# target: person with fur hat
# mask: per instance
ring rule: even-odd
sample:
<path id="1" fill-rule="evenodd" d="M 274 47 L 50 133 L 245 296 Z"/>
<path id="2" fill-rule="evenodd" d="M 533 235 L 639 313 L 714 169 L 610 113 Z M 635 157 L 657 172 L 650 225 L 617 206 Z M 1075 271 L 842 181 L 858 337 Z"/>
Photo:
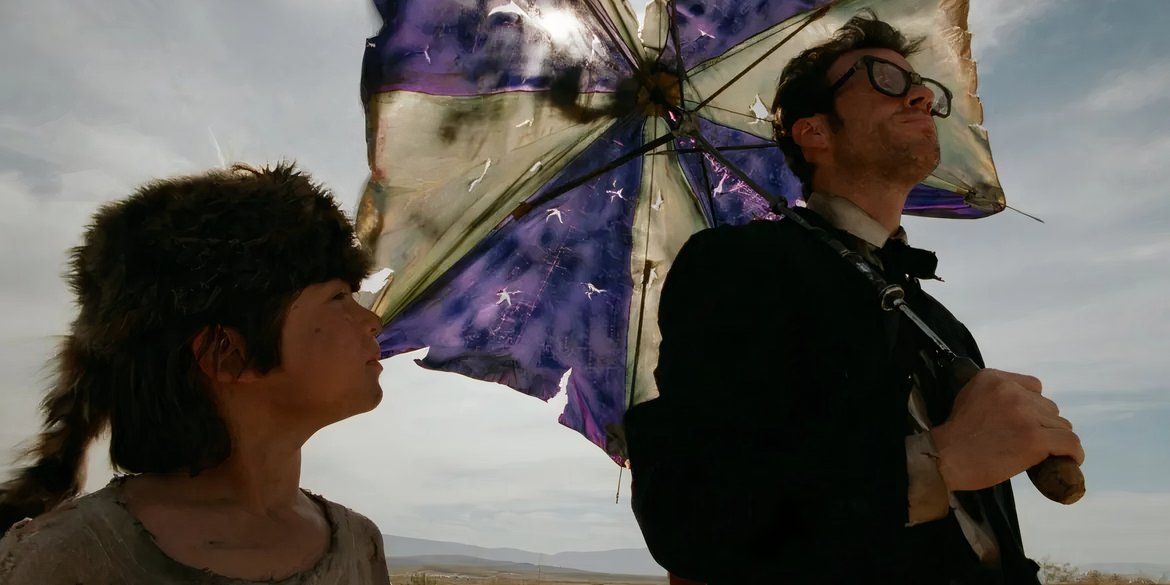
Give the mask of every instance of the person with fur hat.
<path id="1" fill-rule="evenodd" d="M 102 207 L 72 253 L 68 276 L 80 310 L 60 348 L 55 382 L 44 401 L 45 424 L 24 466 L 0 489 L 0 584 L 112 583 L 139 584 L 195 583 L 382 584 L 389 582 L 381 532 L 368 518 L 300 488 L 301 446 L 322 427 L 374 408 L 381 398 L 377 316 L 356 302 L 353 296 L 372 264 L 331 195 L 290 164 L 263 169 L 246 167 L 148 183 L 129 198 Z M 80 497 L 87 444 L 108 428 L 112 464 L 124 474 L 97 492 Z"/>

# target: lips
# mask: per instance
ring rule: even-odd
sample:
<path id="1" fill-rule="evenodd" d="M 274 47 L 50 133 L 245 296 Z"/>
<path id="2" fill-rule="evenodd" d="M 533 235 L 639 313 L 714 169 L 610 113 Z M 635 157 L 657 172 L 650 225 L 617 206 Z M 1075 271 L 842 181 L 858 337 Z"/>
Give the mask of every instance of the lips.
<path id="1" fill-rule="evenodd" d="M 932 116 L 923 114 L 914 114 L 910 115 L 904 116 L 901 122 L 905 124 L 927 124 L 934 125 L 934 121 Z"/>

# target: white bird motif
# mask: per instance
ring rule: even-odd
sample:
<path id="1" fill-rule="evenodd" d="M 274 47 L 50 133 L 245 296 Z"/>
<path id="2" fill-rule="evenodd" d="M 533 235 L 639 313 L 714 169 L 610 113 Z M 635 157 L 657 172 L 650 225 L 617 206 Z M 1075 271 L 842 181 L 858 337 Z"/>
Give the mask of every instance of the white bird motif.
<path id="1" fill-rule="evenodd" d="M 661 190 L 656 191 L 656 199 L 652 202 L 651 208 L 655 211 L 659 211 L 663 208 L 664 200 Z"/>
<path id="2" fill-rule="evenodd" d="M 720 181 L 713 191 L 712 195 L 715 196 L 725 192 L 724 189 L 725 182 L 727 179 L 728 175 L 725 173 L 721 175 Z"/>
<path id="3" fill-rule="evenodd" d="M 528 126 L 528 127 L 532 126 L 533 122 L 533 119 L 528 119 L 516 125 L 515 128 L 520 128 Z"/>
<path id="4" fill-rule="evenodd" d="M 764 123 L 770 123 L 773 119 L 773 117 L 767 106 L 763 103 L 761 97 L 757 94 L 754 103 L 749 107 L 749 111 L 755 119 L 748 124 L 753 125 Z"/>
<path id="5" fill-rule="evenodd" d="M 594 294 L 602 294 L 608 291 L 605 289 L 600 289 L 596 287 L 593 283 L 581 283 L 585 286 L 587 298 L 592 299 Z"/>
<path id="6" fill-rule="evenodd" d="M 424 49 L 422 53 L 428 64 L 431 64 L 432 62 L 431 56 L 429 54 L 429 45 L 427 45 Z"/>
<path id="7" fill-rule="evenodd" d="M 611 195 L 609 199 L 611 202 L 616 198 L 624 200 L 623 194 L 624 188 L 618 188 L 616 178 L 613 182 L 613 189 L 607 190 L 605 193 Z"/>
<path id="8" fill-rule="evenodd" d="M 556 218 L 562 224 L 564 224 L 563 218 L 563 214 L 561 210 L 556 208 L 548 210 L 545 220 L 546 224 L 551 218 Z"/>
<path id="9" fill-rule="evenodd" d="M 701 29 L 698 29 L 700 34 L 699 39 L 706 37 L 707 38 L 715 39 L 717 38 L 713 35 Z"/>
<path id="10" fill-rule="evenodd" d="M 479 177 L 471 182 L 469 186 L 468 192 L 473 191 L 482 181 L 486 176 L 487 173 L 490 168 L 492 163 L 492 159 L 487 159 L 483 171 Z"/>
<path id="11" fill-rule="evenodd" d="M 498 298 L 496 305 L 499 305 L 506 302 L 509 307 L 513 306 L 512 305 L 511 295 L 518 294 L 523 291 L 516 290 L 514 291 L 509 291 L 505 288 L 500 290 L 497 294 Z"/>

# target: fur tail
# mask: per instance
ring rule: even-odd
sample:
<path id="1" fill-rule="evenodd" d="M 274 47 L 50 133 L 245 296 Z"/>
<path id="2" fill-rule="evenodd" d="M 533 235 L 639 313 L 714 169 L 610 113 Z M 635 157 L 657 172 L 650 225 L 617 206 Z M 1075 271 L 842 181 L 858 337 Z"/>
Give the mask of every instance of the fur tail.
<path id="1" fill-rule="evenodd" d="M 84 482 L 84 460 L 88 445 L 103 429 L 108 419 L 107 394 L 100 385 L 104 377 L 96 370 L 101 367 L 94 359 L 86 359 L 86 353 L 73 335 L 67 337 L 57 358 L 58 372 L 54 385 L 42 404 L 45 419 L 43 429 L 26 455 L 31 464 L 19 469 L 13 478 L 0 486 L 0 536 L 15 523 L 27 517 L 36 517 L 78 494 Z"/>

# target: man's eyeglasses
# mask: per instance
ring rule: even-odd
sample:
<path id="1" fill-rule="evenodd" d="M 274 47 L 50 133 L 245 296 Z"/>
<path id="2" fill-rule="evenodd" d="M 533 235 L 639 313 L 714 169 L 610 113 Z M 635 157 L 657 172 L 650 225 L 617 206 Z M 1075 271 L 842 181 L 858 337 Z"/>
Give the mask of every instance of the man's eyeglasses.
<path id="1" fill-rule="evenodd" d="M 938 81 L 923 77 L 916 73 L 904 69 L 895 63 L 871 55 L 861 56 L 861 58 L 829 88 L 830 95 L 835 94 L 854 73 L 862 67 L 866 69 L 869 81 L 873 88 L 883 94 L 893 97 L 901 97 L 906 95 L 914 85 L 922 85 L 930 89 L 934 96 L 931 106 L 931 114 L 944 119 L 951 113 L 952 93 Z"/>

